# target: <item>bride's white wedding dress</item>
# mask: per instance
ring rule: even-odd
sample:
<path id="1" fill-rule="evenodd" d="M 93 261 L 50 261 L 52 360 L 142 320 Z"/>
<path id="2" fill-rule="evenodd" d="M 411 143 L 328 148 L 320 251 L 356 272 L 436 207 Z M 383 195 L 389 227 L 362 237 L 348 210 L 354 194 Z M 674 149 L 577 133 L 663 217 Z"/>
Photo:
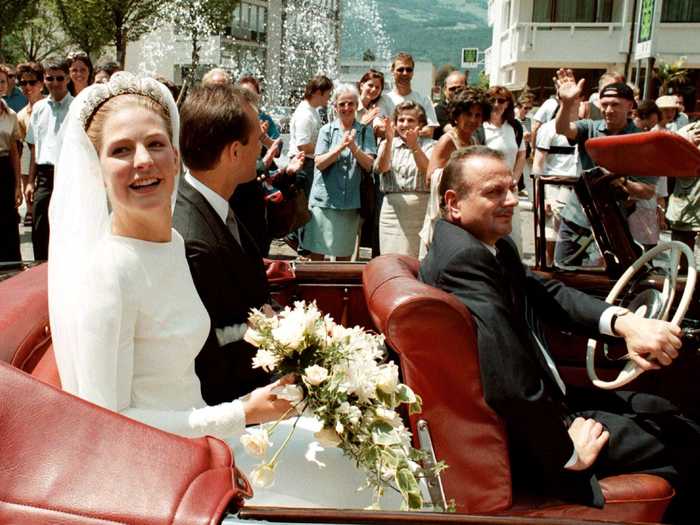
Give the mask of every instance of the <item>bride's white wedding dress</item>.
<path id="1" fill-rule="evenodd" d="M 87 400 L 164 430 L 186 436 L 212 435 L 227 440 L 233 448 L 236 462 L 243 472 L 249 473 L 261 460 L 247 456 L 238 438 L 246 430 L 242 403 L 238 401 L 207 407 L 201 395 L 199 381 L 194 372 L 194 360 L 209 333 L 209 317 L 197 294 L 187 265 L 182 237 L 173 229 L 171 241 L 166 243 L 151 242 L 106 234 L 94 251 L 94 259 L 84 277 L 79 316 L 78 345 L 70 355 L 71 363 L 62 367 L 61 376 L 65 389 Z M 299 422 L 294 436 L 283 453 L 277 466 L 274 485 L 265 489 L 256 488 L 251 504 L 261 505 L 351 508 L 364 508 L 372 503 L 372 490 L 357 491 L 365 477 L 339 449 L 326 449 L 316 457 L 327 466 L 322 469 L 304 458 L 308 445 L 314 440 L 313 433 L 319 429 L 318 421 L 304 416 Z M 402 498 L 388 490 L 381 503 L 383 509 L 398 509 Z M 282 444 L 293 420 L 280 424 L 272 439 L 275 448 Z"/>

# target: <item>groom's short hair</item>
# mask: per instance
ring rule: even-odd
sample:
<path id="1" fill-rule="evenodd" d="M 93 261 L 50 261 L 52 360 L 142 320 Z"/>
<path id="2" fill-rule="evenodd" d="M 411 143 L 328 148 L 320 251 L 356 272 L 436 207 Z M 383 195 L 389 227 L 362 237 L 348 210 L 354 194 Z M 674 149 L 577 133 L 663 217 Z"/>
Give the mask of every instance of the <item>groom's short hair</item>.
<path id="1" fill-rule="evenodd" d="M 255 106 L 254 95 L 247 90 L 232 85 L 209 85 L 195 88 L 186 99 L 180 111 L 181 120 L 180 131 L 180 148 L 183 161 L 188 168 L 200 171 L 213 169 L 218 164 L 223 148 L 236 141 L 247 144 L 252 128 L 258 122 L 251 122 L 245 111 L 247 105 Z"/>

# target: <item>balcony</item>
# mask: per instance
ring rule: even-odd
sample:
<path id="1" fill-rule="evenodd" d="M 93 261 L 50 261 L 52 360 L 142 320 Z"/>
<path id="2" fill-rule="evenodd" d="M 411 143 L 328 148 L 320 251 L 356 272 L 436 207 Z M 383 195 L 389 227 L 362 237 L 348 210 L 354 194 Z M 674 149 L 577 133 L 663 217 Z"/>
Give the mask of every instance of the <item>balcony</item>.
<path id="1" fill-rule="evenodd" d="M 609 22 L 611 23 L 516 23 L 501 34 L 498 49 L 492 50 L 499 53 L 499 67 L 512 65 L 518 62 L 526 62 L 531 65 L 538 63 L 567 63 L 579 65 L 590 63 L 616 63 L 624 60 L 629 41 L 629 24 Z"/>

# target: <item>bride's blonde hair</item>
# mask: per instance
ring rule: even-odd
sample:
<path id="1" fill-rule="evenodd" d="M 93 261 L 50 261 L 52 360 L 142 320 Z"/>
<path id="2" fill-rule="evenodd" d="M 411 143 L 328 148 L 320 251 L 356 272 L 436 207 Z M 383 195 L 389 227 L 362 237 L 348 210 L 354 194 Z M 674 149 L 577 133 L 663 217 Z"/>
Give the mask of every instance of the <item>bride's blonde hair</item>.
<path id="1" fill-rule="evenodd" d="M 169 137 L 172 143 L 174 138 L 172 135 L 172 124 L 169 114 L 163 106 L 150 97 L 136 94 L 120 94 L 110 99 L 102 104 L 90 119 L 86 132 L 90 140 L 95 147 L 98 153 L 101 149 L 104 124 L 111 113 L 119 111 L 123 109 L 136 107 L 148 110 L 160 116 L 163 121 Z"/>

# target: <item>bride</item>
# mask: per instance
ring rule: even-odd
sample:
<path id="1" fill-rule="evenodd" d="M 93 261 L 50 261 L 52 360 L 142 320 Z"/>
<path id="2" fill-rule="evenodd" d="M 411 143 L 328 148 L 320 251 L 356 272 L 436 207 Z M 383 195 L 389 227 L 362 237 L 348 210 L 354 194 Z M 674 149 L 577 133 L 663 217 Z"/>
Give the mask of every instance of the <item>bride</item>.
<path id="1" fill-rule="evenodd" d="M 179 135 L 179 113 L 169 90 L 154 80 L 119 72 L 106 84 L 96 84 L 83 90 L 72 103 L 65 127 L 50 210 L 49 303 L 53 341 L 59 373 L 64 390 L 121 414 L 173 433 L 191 437 L 212 435 L 231 442 L 238 466 L 248 473 L 254 464 L 243 452 L 238 440 L 247 425 L 276 420 L 290 409 L 290 403 L 275 396 L 273 389 L 291 377 L 255 390 L 243 398 L 214 406 L 205 406 L 193 363 L 209 332 L 209 318 L 198 296 L 186 262 L 183 239 L 171 226 L 171 216 L 180 168 L 178 149 L 174 141 Z M 277 471 L 275 486 L 257 490 L 252 503 L 288 506 L 366 507 L 371 501 L 370 491 L 356 493 L 364 477 L 337 449 L 328 449 L 318 458 L 328 466 L 322 471 L 302 458 L 319 424 L 312 419 L 303 417 Z M 400 496 L 387 493 L 381 506 L 398 508 Z M 277 446 L 285 438 L 283 425 L 273 437 Z"/>

